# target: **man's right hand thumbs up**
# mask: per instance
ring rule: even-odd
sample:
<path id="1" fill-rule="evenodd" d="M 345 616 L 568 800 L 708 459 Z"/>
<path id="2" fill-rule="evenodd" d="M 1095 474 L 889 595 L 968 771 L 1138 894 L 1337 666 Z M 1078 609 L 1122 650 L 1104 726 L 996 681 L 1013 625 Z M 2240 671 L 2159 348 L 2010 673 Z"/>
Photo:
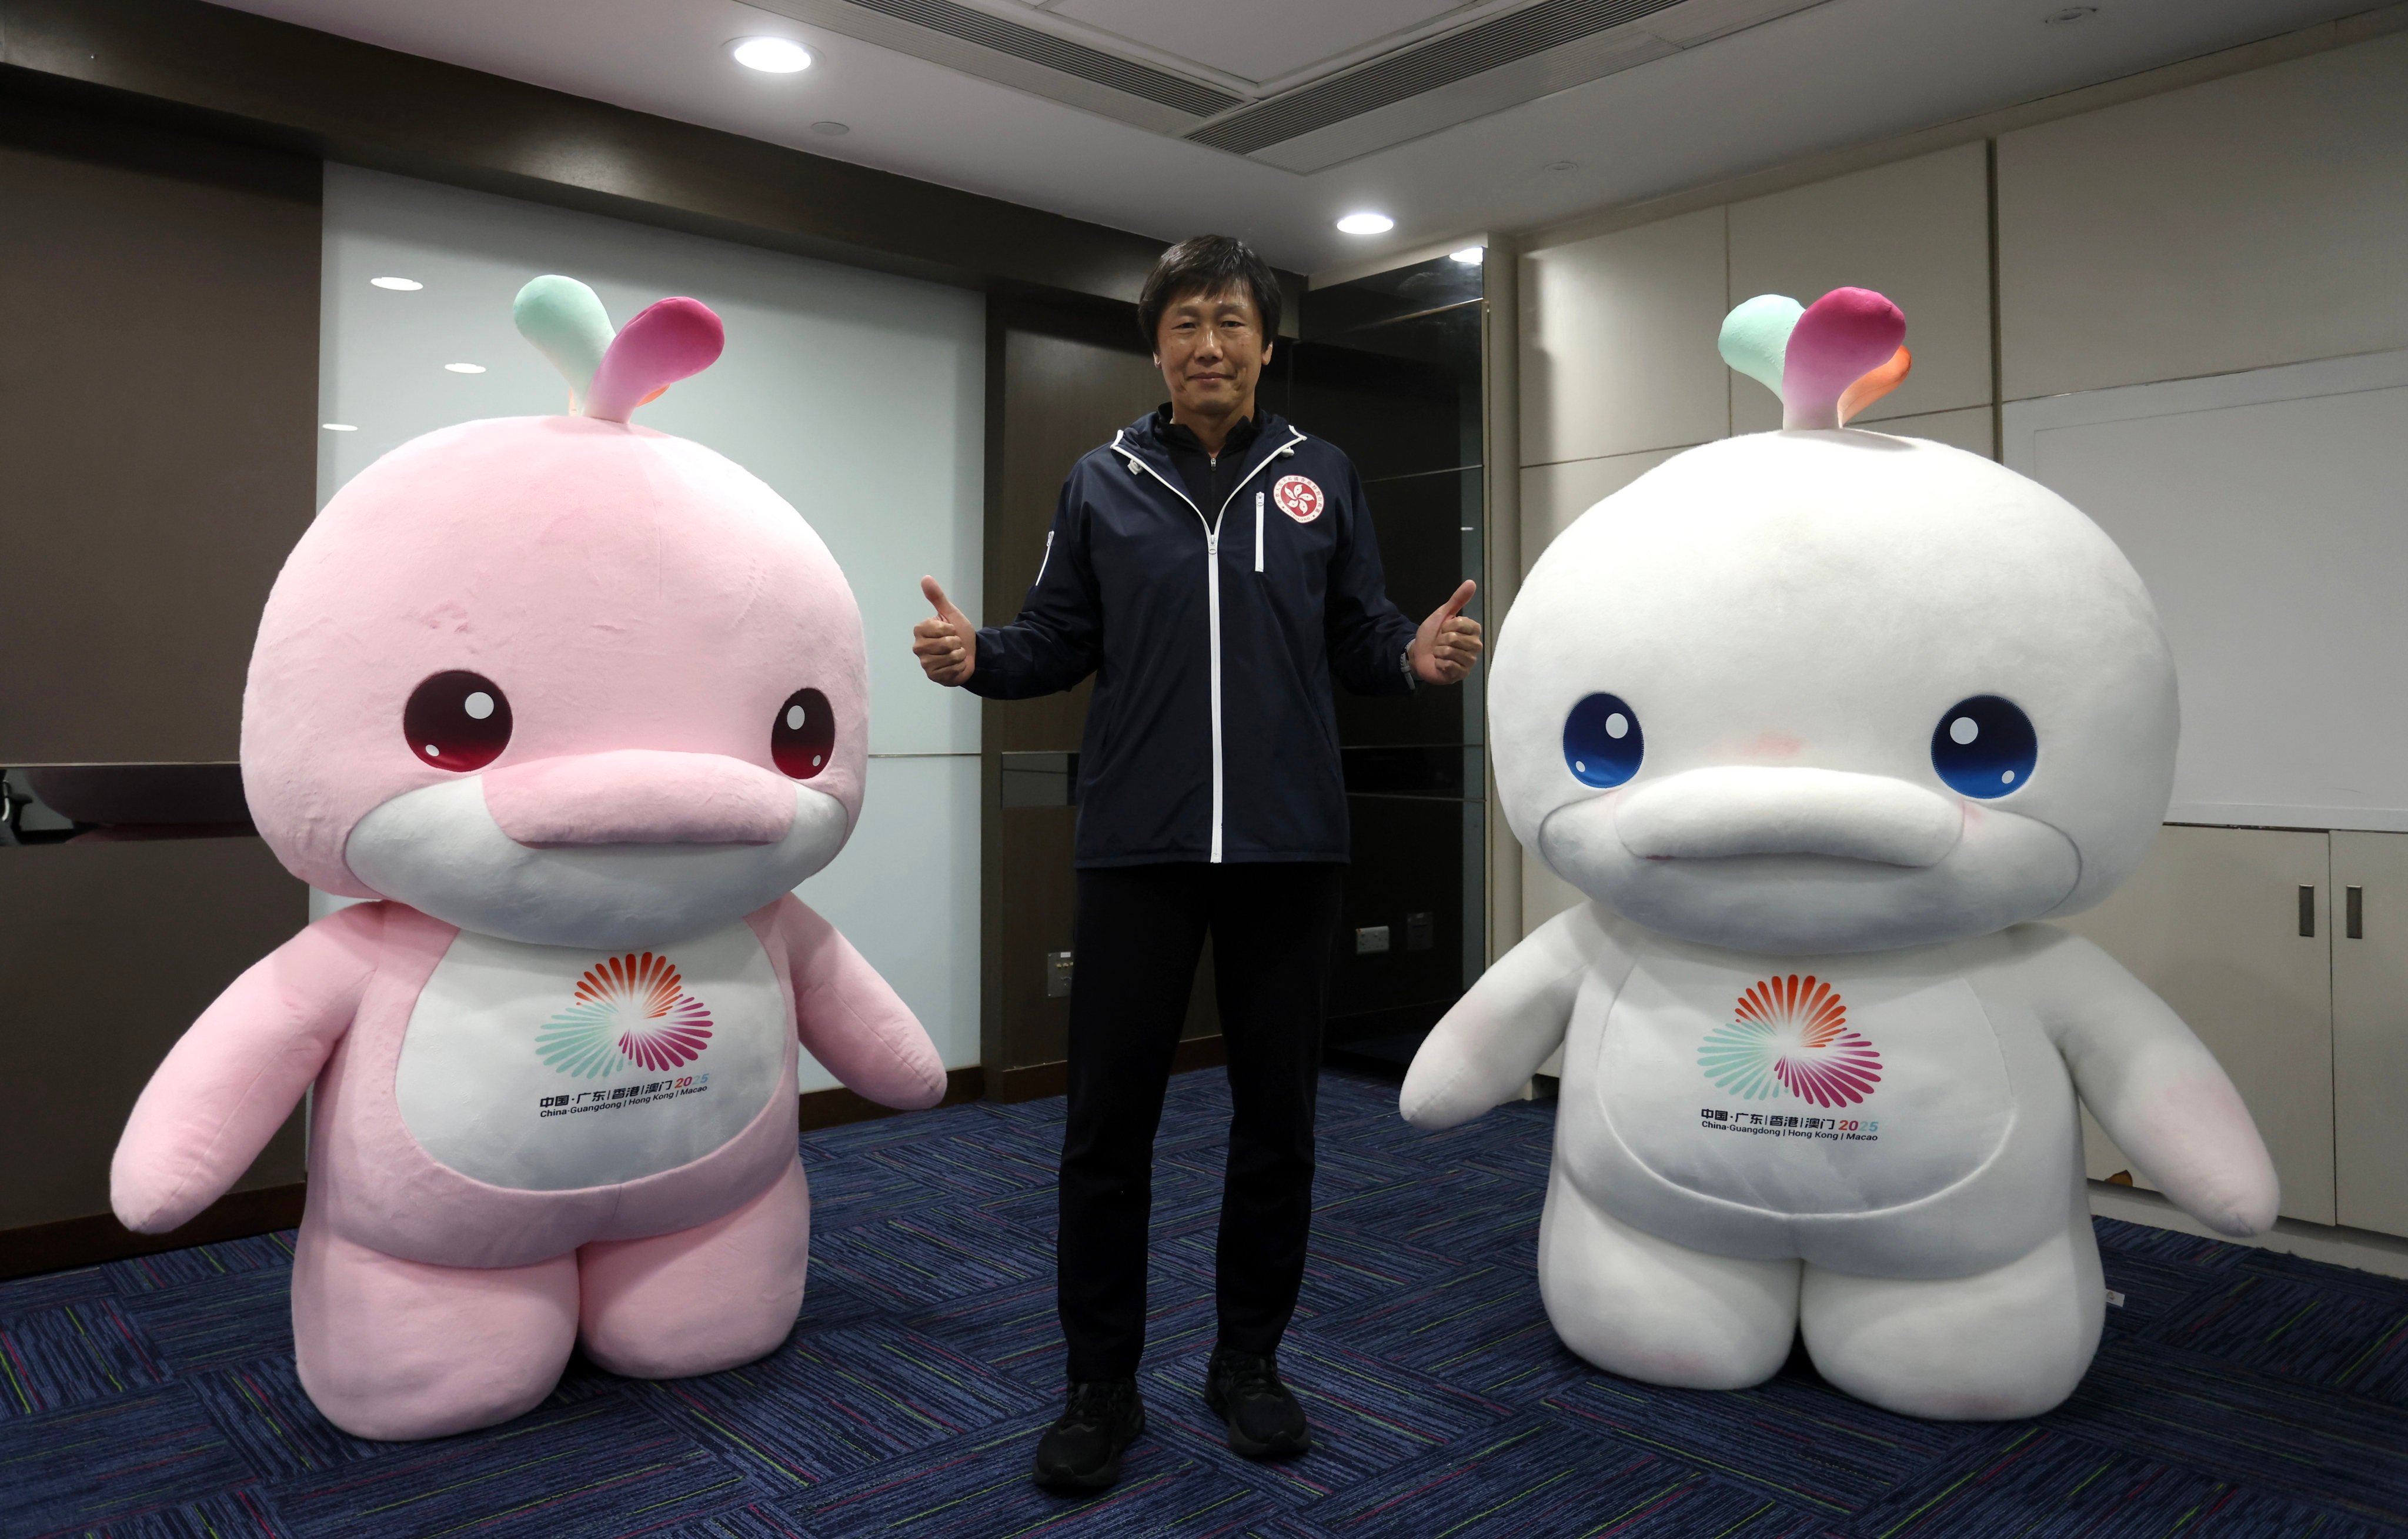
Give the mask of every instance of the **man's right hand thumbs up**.
<path id="1" fill-rule="evenodd" d="M 956 687 L 969 680 L 976 668 L 976 628 L 947 597 L 933 576 L 924 576 L 921 585 L 924 596 L 935 610 L 935 617 L 915 625 L 913 651 L 928 678 L 940 684 Z"/>

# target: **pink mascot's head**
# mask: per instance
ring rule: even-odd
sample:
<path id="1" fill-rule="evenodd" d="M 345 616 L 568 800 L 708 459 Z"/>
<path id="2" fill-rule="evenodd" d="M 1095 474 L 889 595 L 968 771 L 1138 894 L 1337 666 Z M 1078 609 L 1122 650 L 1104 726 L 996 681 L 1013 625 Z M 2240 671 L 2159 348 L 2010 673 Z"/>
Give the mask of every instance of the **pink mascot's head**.
<path id="1" fill-rule="evenodd" d="M 479 421 L 428 434 L 382 457 L 333 497 L 284 566 L 266 605 L 248 678 L 241 748 L 246 791 L 260 831 L 293 872 L 330 893 L 398 899 L 464 928 L 531 942 L 603 947 L 662 943 L 714 928 L 769 902 L 834 858 L 859 813 L 866 755 L 867 683 L 859 610 L 837 562 L 796 511 L 759 480 L 710 449 L 629 423 L 634 408 L 718 358 L 724 336 L 717 315 L 692 298 L 661 300 L 615 335 L 591 289 L 556 276 L 532 281 L 518 299 L 518 324 L 569 377 L 569 415 Z"/>

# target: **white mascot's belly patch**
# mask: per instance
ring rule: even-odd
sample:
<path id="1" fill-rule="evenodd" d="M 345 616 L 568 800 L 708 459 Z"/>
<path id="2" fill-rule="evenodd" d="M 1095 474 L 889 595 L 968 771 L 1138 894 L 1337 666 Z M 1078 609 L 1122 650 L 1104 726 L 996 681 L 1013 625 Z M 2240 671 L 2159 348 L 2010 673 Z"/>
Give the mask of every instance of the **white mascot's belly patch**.
<path id="1" fill-rule="evenodd" d="M 1877 1212 L 1942 1191 L 1977 1170 L 2003 1143 L 2014 1116 L 2014 1100 L 1993 1028 L 1974 992 L 1961 978 L 1885 975 L 1877 967 L 1784 968 L 1747 974 L 1677 957 L 1649 957 L 1635 968 L 1611 1010 L 1602 1037 L 1596 1079 L 1606 1119 L 1637 1160 L 1681 1188 L 1755 1209 L 1798 1215 Z"/>
<path id="2" fill-rule="evenodd" d="M 438 1162 L 472 1178 L 513 1189 L 562 1190 L 627 1182 L 681 1166 L 727 1143 L 759 1114 L 781 1085 L 786 1016 L 776 976 L 752 929 L 739 922 L 697 941 L 656 951 L 612 954 L 527 944 L 462 931 L 416 1000 L 400 1055 L 395 1087 L 400 1115 L 413 1137 Z"/>

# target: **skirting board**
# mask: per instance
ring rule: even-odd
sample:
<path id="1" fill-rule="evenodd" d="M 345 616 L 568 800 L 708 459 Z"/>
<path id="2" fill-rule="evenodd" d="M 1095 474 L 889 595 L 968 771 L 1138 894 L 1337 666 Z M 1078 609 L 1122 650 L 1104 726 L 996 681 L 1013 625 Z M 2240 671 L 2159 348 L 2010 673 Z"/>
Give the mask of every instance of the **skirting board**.
<path id="1" fill-rule="evenodd" d="M 899 1110 L 876 1103 L 842 1086 L 803 1093 L 799 1099 L 799 1126 L 804 1132 L 897 1115 Z M 975 1066 L 949 1071 L 947 1091 L 939 1105 L 949 1106 L 983 1098 L 986 1090 L 985 1071 Z"/>
<path id="2" fill-rule="evenodd" d="M 2092 1213 L 2096 1215 L 2177 1231 L 2226 1243 L 2265 1249 L 2396 1278 L 2408 1278 L 2408 1240 L 2373 1231 L 2279 1218 L 2273 1231 L 2246 1240 L 2218 1234 L 2156 1192 L 2098 1181 L 2090 1182 Z"/>
<path id="3" fill-rule="evenodd" d="M 998 1072 L 989 1080 L 989 1098 L 999 1102 L 1017 1102 L 1067 1093 L 1067 1061 L 1057 1061 Z M 1177 1073 L 1223 1065 L 1226 1060 L 1223 1037 L 1216 1034 L 1181 1041 L 1175 1052 L 1171 1072 Z"/>
<path id="4" fill-rule="evenodd" d="M 127 1230 L 108 1213 L 0 1231 L 0 1279 L 77 1268 L 271 1232 L 299 1224 L 306 1187 L 297 1183 L 228 1194 L 179 1230 L 150 1236 Z"/>

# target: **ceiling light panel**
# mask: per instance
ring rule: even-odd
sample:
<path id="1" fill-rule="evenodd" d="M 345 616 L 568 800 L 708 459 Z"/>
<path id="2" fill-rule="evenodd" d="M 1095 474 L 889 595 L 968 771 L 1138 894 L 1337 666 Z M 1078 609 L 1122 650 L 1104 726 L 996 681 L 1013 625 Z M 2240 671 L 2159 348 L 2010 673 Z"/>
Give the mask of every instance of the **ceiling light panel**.
<path id="1" fill-rule="evenodd" d="M 1175 135 L 1215 114 L 1242 104 L 1245 98 L 1226 89 L 952 0 L 751 0 L 756 7 L 1159 133 Z M 1008 8 L 1035 20 L 1052 22 L 1041 13 L 1012 3 Z"/>
<path id="2" fill-rule="evenodd" d="M 754 71 L 779 75 L 798 73 L 811 66 L 814 58 L 809 49 L 792 39 L 771 36 L 755 36 L 737 40 L 729 45 L 730 51 L 738 64 Z"/>
<path id="3" fill-rule="evenodd" d="M 1061 0 L 1050 12 L 1217 71 L 1254 82 L 1276 81 L 1335 60 L 1342 60 L 1398 34 L 1411 32 L 1448 13 L 1468 9 L 1462 0 L 1352 0 L 1346 4 L 1295 5 L 1294 0 L 1219 0 L 1203 6 L 1189 0 Z"/>

